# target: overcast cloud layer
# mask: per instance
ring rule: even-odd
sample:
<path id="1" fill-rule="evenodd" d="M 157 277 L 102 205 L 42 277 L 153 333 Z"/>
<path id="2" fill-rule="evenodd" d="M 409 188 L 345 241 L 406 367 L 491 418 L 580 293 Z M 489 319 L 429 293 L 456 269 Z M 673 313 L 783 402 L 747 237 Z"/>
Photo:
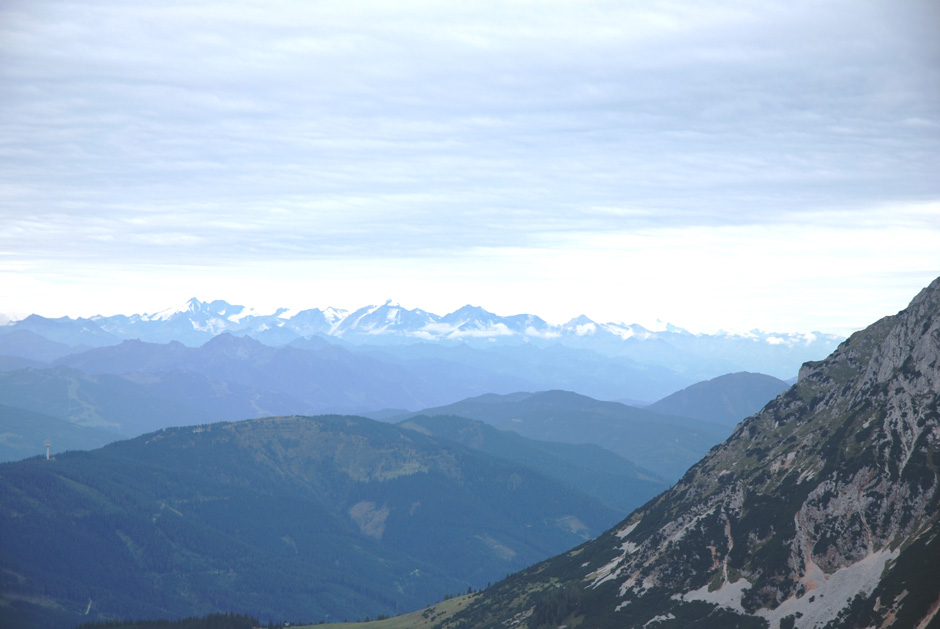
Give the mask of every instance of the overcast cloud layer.
<path id="1" fill-rule="evenodd" d="M 357 306 L 393 295 L 409 306 L 445 312 L 469 301 L 503 314 L 525 311 L 560 320 L 578 314 L 631 322 L 659 316 L 696 330 L 735 327 L 847 331 L 900 308 L 940 271 L 940 5 L 930 0 L 787 2 L 219 2 L 13 2 L 0 5 L 0 278 L 0 312 L 60 314 L 157 310 L 194 295 L 264 306 Z"/>

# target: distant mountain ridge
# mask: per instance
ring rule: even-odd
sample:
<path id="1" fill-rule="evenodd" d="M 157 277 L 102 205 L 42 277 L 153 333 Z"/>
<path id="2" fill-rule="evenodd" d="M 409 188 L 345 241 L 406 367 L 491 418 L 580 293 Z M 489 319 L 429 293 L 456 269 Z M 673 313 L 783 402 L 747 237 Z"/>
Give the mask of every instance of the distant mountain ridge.
<path id="1" fill-rule="evenodd" d="M 488 391 L 532 385 L 530 381 L 507 374 L 494 374 L 466 365 L 409 363 L 407 368 L 321 341 L 302 339 L 286 346 L 272 347 L 246 336 L 238 337 L 223 332 L 196 349 L 174 342 L 159 344 L 127 339 L 118 345 L 96 348 L 56 360 L 50 368 L 0 374 L 0 404 L 17 392 L 4 386 L 5 382 L 22 382 L 58 378 L 66 367 L 86 374 L 84 380 L 94 377 L 120 376 L 153 392 L 162 391 L 179 406 L 204 411 L 202 422 L 294 413 L 357 412 L 392 407 L 418 408 Z M 22 402 L 40 413 L 48 410 L 36 407 L 52 395 L 38 395 Z M 146 431 L 127 427 L 116 426 L 123 434 L 134 435 Z M 77 390 L 59 385 L 53 390 L 59 395 Z M 161 426 L 146 425 L 147 431 Z"/>
<path id="2" fill-rule="evenodd" d="M 690 465 L 696 462 L 714 445 L 720 442 L 731 431 L 728 427 L 688 417 L 671 416 L 614 402 L 600 401 L 569 391 L 552 390 L 539 392 L 518 392 L 506 395 L 486 394 L 441 407 L 425 409 L 399 419 L 404 420 L 420 415 L 431 417 L 450 415 L 478 420 L 504 430 L 513 431 L 530 439 L 575 444 L 594 444 L 607 449 L 671 481 L 678 479 Z"/>
<path id="3" fill-rule="evenodd" d="M 763 374 L 740 372 L 720 376 L 713 379 L 695 384 L 674 393 L 644 408 L 659 413 L 690 417 L 732 426 L 764 407 L 766 403 L 790 387 L 785 381 Z"/>
<path id="4" fill-rule="evenodd" d="M 533 343 L 540 345 L 556 344 L 594 351 L 607 356 L 621 356 L 678 370 L 691 358 L 711 365 L 712 375 L 734 371 L 745 355 L 750 362 L 740 368 L 790 378 L 804 361 L 821 357 L 833 349 L 842 337 L 819 333 L 768 333 L 755 330 L 745 334 L 692 334 L 670 324 L 657 332 L 636 324 L 596 322 L 582 315 L 560 325 L 550 324 L 534 314 L 500 316 L 469 304 L 443 317 L 420 309 L 407 309 L 392 301 L 349 311 L 332 308 L 295 311 L 281 308 L 267 314 L 220 300 L 205 302 L 194 298 L 182 305 L 151 314 L 142 314 L 49 319 L 35 315 L 0 327 L 0 335 L 26 329 L 54 342 L 95 347 L 116 344 L 125 339 L 138 339 L 154 343 L 178 342 L 195 347 L 220 334 L 249 335 L 269 345 L 281 345 L 299 337 L 316 335 L 354 344 L 388 345 L 423 342 L 479 345 Z"/>

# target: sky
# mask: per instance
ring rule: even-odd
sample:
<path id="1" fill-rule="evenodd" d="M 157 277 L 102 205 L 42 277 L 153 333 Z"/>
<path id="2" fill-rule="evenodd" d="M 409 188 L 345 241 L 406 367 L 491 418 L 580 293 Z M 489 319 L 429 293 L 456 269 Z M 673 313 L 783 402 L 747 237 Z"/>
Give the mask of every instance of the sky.
<path id="1" fill-rule="evenodd" d="M 664 320 L 696 332 L 739 330 L 851 332 L 900 309 L 940 272 L 940 4 L 932 0 L 638 1 L 563 0 L 454 2 L 73 0 L 6 0 L 0 4 L 0 313 L 83 316 L 155 312 L 195 297 L 264 308 L 358 307 L 391 299 L 443 315 L 469 303 L 503 315 L 532 312 L 556 324 L 583 313 L 595 320 L 647 324 Z"/>

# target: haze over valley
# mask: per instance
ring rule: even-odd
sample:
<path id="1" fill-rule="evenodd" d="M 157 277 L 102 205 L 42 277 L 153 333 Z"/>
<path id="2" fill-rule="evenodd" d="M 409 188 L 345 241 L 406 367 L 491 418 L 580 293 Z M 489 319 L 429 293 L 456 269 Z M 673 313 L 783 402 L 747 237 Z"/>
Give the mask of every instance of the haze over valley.
<path id="1" fill-rule="evenodd" d="M 444 317 L 387 303 L 346 313 L 329 308 L 258 315 L 239 305 L 191 300 L 185 306 L 150 315 L 49 319 L 33 315 L 0 328 L 0 403 L 129 437 L 168 426 L 286 414 L 355 413 L 389 420 L 431 409 L 434 413 L 462 415 L 541 438 L 595 443 L 617 450 L 616 443 L 631 444 L 622 454 L 674 479 L 741 420 L 788 385 L 768 374 L 760 387 L 755 372 L 762 370 L 789 378 L 804 361 L 824 356 L 841 339 L 828 334 L 693 334 L 671 326 L 654 332 L 637 325 L 593 323 L 584 316 L 558 327 L 532 315 L 499 316 L 468 306 Z M 618 434 L 561 429 L 553 433 L 503 421 L 531 414 L 545 421 L 547 409 L 563 410 L 558 404 L 540 405 L 538 394 L 528 398 L 528 408 L 510 406 L 497 417 L 451 406 L 468 398 L 490 395 L 506 396 L 506 404 L 521 402 L 520 394 L 552 391 L 569 392 L 565 408 L 580 417 L 590 411 L 598 424 L 613 421 Z M 729 403 L 723 416 L 701 416 L 702 404 L 673 406 L 661 413 L 637 409 L 699 381 L 730 373 L 738 373 L 710 386 L 732 390 L 738 381 L 745 396 Z M 670 456 L 619 431 L 626 422 L 639 426 L 669 423 L 679 449 Z M 57 451 L 71 447 L 68 439 L 55 442 Z M 484 406 L 492 413 L 501 405 L 491 402 Z M 744 393 L 756 386 L 752 400 Z M 661 439 L 674 439 L 658 429 Z"/>

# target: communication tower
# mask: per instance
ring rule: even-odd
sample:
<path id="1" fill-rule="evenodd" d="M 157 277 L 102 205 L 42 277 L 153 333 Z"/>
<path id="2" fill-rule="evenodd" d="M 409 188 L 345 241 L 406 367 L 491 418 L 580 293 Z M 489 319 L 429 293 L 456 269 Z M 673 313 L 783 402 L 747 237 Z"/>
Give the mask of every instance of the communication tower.
<path id="1" fill-rule="evenodd" d="M 46 441 L 45 440 L 45 445 L 47 450 L 46 455 L 46 459 L 50 461 L 50 455 L 51 441 L 48 437 Z"/>

